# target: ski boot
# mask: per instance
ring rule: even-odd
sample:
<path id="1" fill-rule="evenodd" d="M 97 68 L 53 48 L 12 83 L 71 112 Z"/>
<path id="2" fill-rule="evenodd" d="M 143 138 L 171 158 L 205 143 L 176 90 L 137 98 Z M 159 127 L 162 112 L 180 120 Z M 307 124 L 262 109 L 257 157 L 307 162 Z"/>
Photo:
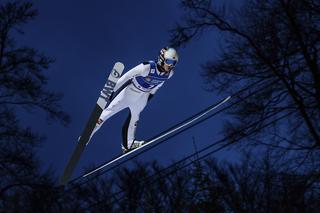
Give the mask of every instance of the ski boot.
<path id="1" fill-rule="evenodd" d="M 138 141 L 134 140 L 134 141 L 131 145 L 129 149 L 125 148 L 122 144 L 122 148 L 123 154 L 124 154 L 133 150 L 140 147 L 146 143 L 145 141 Z"/>

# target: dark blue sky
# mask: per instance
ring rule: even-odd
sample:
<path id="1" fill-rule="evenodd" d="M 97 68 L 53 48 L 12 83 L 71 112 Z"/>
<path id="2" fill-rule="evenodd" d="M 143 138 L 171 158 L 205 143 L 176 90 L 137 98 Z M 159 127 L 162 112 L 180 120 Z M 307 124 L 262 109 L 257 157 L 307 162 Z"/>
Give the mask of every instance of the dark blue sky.
<path id="1" fill-rule="evenodd" d="M 56 1 L 35 1 L 35 7 L 39 12 L 39 16 L 23 28 L 26 34 L 18 37 L 19 43 L 33 47 L 56 59 L 55 63 L 51 66 L 47 74 L 50 89 L 65 94 L 61 102 L 62 108 L 72 116 L 72 122 L 67 128 L 55 122 L 48 123 L 43 113 L 35 113 L 24 116 L 21 121 L 38 132 L 47 136 L 47 139 L 39 151 L 39 156 L 45 166 L 51 165 L 59 175 L 73 151 L 76 141 L 84 126 L 112 67 L 117 60 L 125 63 L 125 71 L 146 60 L 156 59 L 160 48 L 167 45 L 169 38 L 168 30 L 172 29 L 182 18 L 183 12 L 179 6 L 179 1 L 168 0 L 154 1 L 141 0 L 137 1 L 122 0 L 104 1 L 93 0 L 89 1 L 80 0 L 74 1 L 54 0 Z M 221 96 L 205 91 L 204 79 L 200 76 L 201 64 L 216 57 L 222 44 L 222 36 L 213 32 L 208 32 L 199 39 L 178 50 L 180 58 L 175 74 L 158 92 L 142 113 L 137 132 L 137 139 L 148 139 L 153 136 L 219 100 Z M 148 161 L 152 159 L 159 160 L 164 163 L 178 160 L 194 151 L 193 136 L 196 141 L 198 149 L 212 142 L 219 137 L 218 133 L 222 127 L 224 116 L 222 115 L 205 122 L 176 137 L 147 153 L 140 156 L 139 160 Z M 83 167 L 100 163 L 112 158 L 121 152 L 121 129 L 128 112 L 123 111 L 110 119 L 95 136 L 83 155 L 76 171 L 76 175 L 81 173 Z M 233 158 L 227 152 L 215 156 Z"/>

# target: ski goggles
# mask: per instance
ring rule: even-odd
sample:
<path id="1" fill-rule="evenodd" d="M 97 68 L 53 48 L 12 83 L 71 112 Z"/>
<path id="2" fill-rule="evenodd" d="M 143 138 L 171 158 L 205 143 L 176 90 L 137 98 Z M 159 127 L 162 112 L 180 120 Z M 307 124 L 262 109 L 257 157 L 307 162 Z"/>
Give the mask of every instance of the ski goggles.
<path id="1" fill-rule="evenodd" d="M 170 59 L 165 59 L 164 63 L 171 66 L 175 66 L 177 62 L 176 60 Z"/>

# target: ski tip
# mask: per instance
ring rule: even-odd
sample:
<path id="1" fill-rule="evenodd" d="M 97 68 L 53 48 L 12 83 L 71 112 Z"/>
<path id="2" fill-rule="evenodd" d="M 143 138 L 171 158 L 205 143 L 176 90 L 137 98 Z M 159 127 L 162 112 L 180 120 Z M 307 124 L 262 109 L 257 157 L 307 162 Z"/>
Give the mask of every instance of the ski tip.
<path id="1" fill-rule="evenodd" d="M 121 62 L 116 62 L 114 66 L 118 69 L 123 70 L 124 68 L 124 64 Z"/>

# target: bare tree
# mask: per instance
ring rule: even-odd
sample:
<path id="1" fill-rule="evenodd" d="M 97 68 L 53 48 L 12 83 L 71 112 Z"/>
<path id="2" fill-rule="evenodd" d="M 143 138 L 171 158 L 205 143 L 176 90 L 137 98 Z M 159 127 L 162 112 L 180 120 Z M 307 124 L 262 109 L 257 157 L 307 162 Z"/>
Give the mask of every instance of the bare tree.
<path id="1" fill-rule="evenodd" d="M 28 124 L 20 125 L 17 113 L 23 109 L 27 109 L 29 114 L 33 109 L 39 109 L 45 112 L 49 118 L 60 120 L 64 125 L 68 123 L 70 119 L 68 115 L 60 109 L 59 102 L 61 95 L 50 91 L 46 89 L 47 80 L 44 71 L 48 69 L 53 60 L 33 48 L 24 46 L 17 46 L 15 40 L 15 35 L 23 33 L 22 29 L 23 25 L 34 19 L 37 15 L 37 11 L 33 9 L 32 3 L 27 1 L 9 1 L 5 2 L 1 2 L 0 9 L 0 177 L 0 206 L 5 207 L 14 206 L 18 212 L 20 206 L 19 202 L 27 199 L 30 194 L 34 193 L 35 189 L 48 188 L 52 184 L 51 172 L 45 173 L 39 171 L 39 161 L 36 156 L 35 149 L 44 138 L 25 126 Z"/>
<path id="2" fill-rule="evenodd" d="M 252 153 L 247 153 L 237 164 L 209 159 L 200 163 L 196 158 L 194 165 L 185 162 L 164 168 L 155 162 L 148 164 L 137 163 L 133 169 L 121 168 L 110 178 L 100 178 L 86 186 L 82 186 L 84 191 L 96 193 L 83 194 L 78 191 L 78 195 L 82 194 L 82 199 L 88 206 L 79 209 L 88 211 L 101 212 L 216 212 L 252 213 L 259 212 L 317 212 L 320 206 L 320 185 L 319 173 L 316 177 L 314 173 L 306 174 L 300 174 L 300 172 L 292 172 L 282 167 L 281 162 L 277 162 L 272 159 L 269 152 L 259 157 L 253 157 Z M 107 188 L 98 183 L 110 183 Z"/>
<path id="3" fill-rule="evenodd" d="M 239 10 L 230 12 L 226 7 L 217 5 L 217 1 L 203 0 L 182 0 L 181 3 L 187 14 L 184 20 L 171 31 L 171 41 L 174 46 L 184 46 L 193 39 L 199 37 L 211 29 L 216 29 L 225 35 L 224 44 L 218 59 L 204 64 L 204 74 L 211 88 L 221 92 L 232 93 L 237 89 L 257 82 L 252 88 L 232 99 L 236 101 L 241 100 L 243 101 L 228 112 L 234 116 L 232 122 L 226 124 L 225 133 L 233 138 L 243 138 L 243 145 L 257 145 L 270 146 L 285 151 L 299 151 L 304 156 L 314 157 L 319 154 L 320 140 L 320 75 L 319 68 L 320 20 L 319 1 L 309 0 L 272 0 L 268 1 L 250 0 L 242 1 L 242 6 Z M 275 122 L 273 126 L 256 131 L 265 122 L 271 121 L 286 114 L 288 118 L 280 122 Z M 263 120 L 245 132 L 239 132 L 239 130 L 249 126 L 259 120 Z M 268 116 L 272 117 L 264 120 Z"/>

